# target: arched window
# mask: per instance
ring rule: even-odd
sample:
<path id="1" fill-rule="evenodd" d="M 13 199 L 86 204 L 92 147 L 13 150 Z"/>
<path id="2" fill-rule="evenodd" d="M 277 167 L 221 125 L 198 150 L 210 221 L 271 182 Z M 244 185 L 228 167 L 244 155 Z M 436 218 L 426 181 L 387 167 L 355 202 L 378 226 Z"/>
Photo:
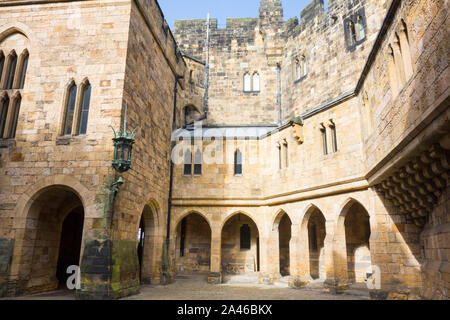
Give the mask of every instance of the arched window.
<path id="1" fill-rule="evenodd" d="M 65 109 L 64 126 L 63 131 L 63 135 L 71 135 L 72 133 L 73 122 L 74 118 L 75 108 L 76 99 L 77 87 L 73 82 L 69 87 L 68 89 L 67 98 Z"/>
<path id="2" fill-rule="evenodd" d="M 259 73 L 255 72 L 253 75 L 253 92 L 259 92 L 260 90 L 260 78 Z"/>
<path id="3" fill-rule="evenodd" d="M 364 22 L 363 18 L 359 15 L 357 17 L 358 35 L 358 39 L 356 40 L 360 41 L 364 39 L 365 39 L 365 29 Z"/>
<path id="4" fill-rule="evenodd" d="M 301 77 L 301 67 L 300 60 L 298 59 L 296 59 L 295 66 L 296 76 L 296 80 L 299 80 Z"/>
<path id="5" fill-rule="evenodd" d="M 278 152 L 278 156 L 279 170 L 283 169 L 282 168 L 282 154 L 281 145 L 279 142 L 277 145 Z"/>
<path id="6" fill-rule="evenodd" d="M 24 51 L 24 52 L 21 57 L 21 69 L 19 74 L 20 78 L 20 83 L 19 81 L 18 89 L 23 89 L 24 87 L 27 69 L 28 67 L 29 55 L 28 51 Z"/>
<path id="7" fill-rule="evenodd" d="M 87 130 L 88 119 L 90 102 L 91 96 L 91 86 L 88 81 L 83 87 L 82 90 L 82 99 L 79 118 L 80 119 L 79 134 L 86 134 Z"/>
<path id="8" fill-rule="evenodd" d="M 13 139 L 16 137 L 16 133 L 18 122 L 19 115 L 20 111 L 21 100 L 21 96 L 20 95 L 14 100 L 13 111 L 12 110 L 13 114 L 11 121 L 11 125 L 8 136 Z"/>
<path id="9" fill-rule="evenodd" d="M 15 52 L 12 52 L 9 57 L 8 61 L 8 65 L 6 75 L 6 80 L 5 89 L 8 90 L 13 88 L 14 79 L 17 63 L 17 56 Z"/>
<path id="10" fill-rule="evenodd" d="M 330 125 L 331 133 L 332 143 L 333 151 L 335 154 L 338 150 L 337 137 L 336 126 L 333 122 L 331 126 Z"/>
<path id="11" fill-rule="evenodd" d="M 0 138 L 4 138 L 5 132 L 6 123 L 8 112 L 8 111 L 10 100 L 8 96 L 9 95 L 6 95 L 2 98 L 0 108 L 1 106 L 0 115 Z"/>
<path id="12" fill-rule="evenodd" d="M 322 137 L 323 151 L 324 155 L 328 155 L 327 138 L 326 127 L 322 125 L 322 128 L 320 129 Z"/>
<path id="13" fill-rule="evenodd" d="M 198 149 L 195 154 L 194 161 L 194 175 L 201 175 L 202 173 L 202 152 Z"/>
<path id="14" fill-rule="evenodd" d="M 244 78 L 244 92 L 250 92 L 252 91 L 251 84 L 251 75 L 249 73 L 245 73 Z"/>
<path id="15" fill-rule="evenodd" d="M 305 56 L 303 56 L 302 59 L 302 77 L 305 77 L 307 74 L 307 65 Z"/>
<path id="16" fill-rule="evenodd" d="M 191 176 L 192 174 L 192 154 L 190 150 L 188 149 L 187 149 L 184 155 L 184 175 L 187 176 Z"/>
<path id="17" fill-rule="evenodd" d="M 250 227 L 246 224 L 245 224 L 241 226 L 240 231 L 240 250 L 250 250 L 251 248 L 251 231 Z"/>
<path id="18" fill-rule="evenodd" d="M 413 74 L 412 60 L 410 48 L 409 41 L 408 33 L 406 24 L 402 18 L 401 22 L 399 36 L 399 41 L 401 49 L 402 57 L 403 61 L 406 80 L 407 81 L 410 79 Z"/>
<path id="19" fill-rule="evenodd" d="M 189 83 L 193 83 L 193 70 L 190 70 L 189 77 Z"/>
<path id="20" fill-rule="evenodd" d="M 5 59 L 4 55 L 2 51 L 0 51 L 0 80 L 1 80 L 3 72 L 4 64 L 5 63 Z"/>
<path id="21" fill-rule="evenodd" d="M 289 166 L 289 158 L 288 143 L 285 141 L 283 144 L 284 150 L 285 164 L 285 168 L 288 168 Z"/>
<path id="22" fill-rule="evenodd" d="M 242 175 L 242 154 L 238 148 L 235 153 L 234 170 L 234 174 L 237 175 Z"/>

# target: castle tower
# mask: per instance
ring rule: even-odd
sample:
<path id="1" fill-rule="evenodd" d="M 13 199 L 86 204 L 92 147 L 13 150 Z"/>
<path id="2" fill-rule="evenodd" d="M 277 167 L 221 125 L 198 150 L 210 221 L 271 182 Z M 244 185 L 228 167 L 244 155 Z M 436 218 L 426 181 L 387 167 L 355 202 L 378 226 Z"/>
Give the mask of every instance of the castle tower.
<path id="1" fill-rule="evenodd" d="M 283 27 L 283 9 L 282 5 L 281 0 L 261 0 L 260 9 L 259 8 L 260 16 L 260 24 L 262 29 L 266 29 L 267 27 L 271 28 L 275 28 L 277 29 Z"/>
<path id="2" fill-rule="evenodd" d="M 284 22 L 283 15 L 283 9 L 281 0 L 261 0 L 260 8 L 259 23 L 259 29 L 263 38 L 266 55 L 269 65 L 275 67 L 280 63 L 281 57 L 283 51 L 284 43 L 282 40 L 282 31 Z"/>

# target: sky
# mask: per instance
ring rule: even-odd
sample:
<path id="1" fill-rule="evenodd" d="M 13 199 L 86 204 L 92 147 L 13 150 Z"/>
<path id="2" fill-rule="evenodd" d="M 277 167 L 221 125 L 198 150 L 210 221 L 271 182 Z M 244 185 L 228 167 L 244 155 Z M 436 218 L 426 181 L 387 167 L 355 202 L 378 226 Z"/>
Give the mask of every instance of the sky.
<path id="1" fill-rule="evenodd" d="M 205 19 L 209 12 L 212 18 L 217 18 L 219 27 L 224 28 L 226 24 L 226 18 L 235 18 L 258 17 L 260 0 L 158 0 L 167 22 L 173 31 L 175 20 L 192 19 Z M 306 7 L 312 0 L 282 0 L 284 11 L 284 19 L 287 20 L 300 15 L 300 11 Z"/>

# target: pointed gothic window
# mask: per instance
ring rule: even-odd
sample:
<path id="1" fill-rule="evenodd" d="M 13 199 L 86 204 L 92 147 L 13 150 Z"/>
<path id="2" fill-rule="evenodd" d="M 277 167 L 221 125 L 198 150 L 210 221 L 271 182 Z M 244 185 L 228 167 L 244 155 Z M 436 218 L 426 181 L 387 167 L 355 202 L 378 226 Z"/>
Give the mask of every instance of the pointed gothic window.
<path id="1" fill-rule="evenodd" d="M 238 148 L 235 153 L 235 159 L 234 164 L 235 162 L 234 169 L 234 174 L 237 175 L 242 175 L 242 154 Z"/>
<path id="2" fill-rule="evenodd" d="M 190 150 L 188 150 L 190 149 L 186 150 L 184 157 L 184 175 L 187 176 L 191 176 L 192 174 L 192 154 Z"/>
<path id="3" fill-rule="evenodd" d="M 259 73 L 255 72 L 253 75 L 253 92 L 259 92 L 260 90 L 260 78 Z"/>
<path id="4" fill-rule="evenodd" d="M 195 154 L 194 161 L 194 175 L 198 175 L 196 176 L 202 175 L 202 154 L 200 150 L 198 149 Z"/>
<path id="5" fill-rule="evenodd" d="M 320 130 L 321 131 L 322 139 L 323 151 L 324 155 L 328 155 L 327 138 L 326 127 L 323 126 Z"/>
<path id="6" fill-rule="evenodd" d="M 24 87 L 27 69 L 28 67 L 29 55 L 27 51 L 26 51 L 22 54 L 21 61 L 21 70 L 19 74 L 20 78 L 19 86 L 18 87 L 19 89 L 23 89 Z"/>
<path id="7" fill-rule="evenodd" d="M 7 94 L 2 99 L 0 106 L 1 107 L 0 114 L 0 138 L 4 138 L 6 133 L 5 132 L 6 123 L 8 112 L 8 111 L 10 100 Z"/>
<path id="8" fill-rule="evenodd" d="M 17 56 L 15 52 L 12 52 L 10 56 L 9 57 L 8 65 L 6 75 L 6 82 L 5 89 L 7 89 L 8 90 L 13 88 L 14 80 L 15 73 L 17 64 Z"/>
<path id="9" fill-rule="evenodd" d="M 80 111 L 80 125 L 79 134 L 83 135 L 87 133 L 87 126 L 88 122 L 89 110 L 91 95 L 91 86 L 88 81 L 83 87 L 82 99 Z"/>
<path id="10" fill-rule="evenodd" d="M 21 100 L 21 96 L 19 95 L 15 100 L 13 106 L 13 114 L 11 126 L 9 132 L 9 138 L 13 138 L 12 139 L 16 137 L 16 133 L 18 122 L 19 115 L 20 111 Z"/>
<path id="11" fill-rule="evenodd" d="M 244 76 L 244 92 L 250 92 L 252 91 L 251 84 L 251 77 L 250 73 L 246 73 Z"/>
<path id="12" fill-rule="evenodd" d="M 74 118 L 75 108 L 76 99 L 77 87 L 73 82 L 69 87 L 67 92 L 67 100 L 65 108 L 65 115 L 64 122 L 63 135 L 71 135 L 72 133 L 73 122 Z"/>

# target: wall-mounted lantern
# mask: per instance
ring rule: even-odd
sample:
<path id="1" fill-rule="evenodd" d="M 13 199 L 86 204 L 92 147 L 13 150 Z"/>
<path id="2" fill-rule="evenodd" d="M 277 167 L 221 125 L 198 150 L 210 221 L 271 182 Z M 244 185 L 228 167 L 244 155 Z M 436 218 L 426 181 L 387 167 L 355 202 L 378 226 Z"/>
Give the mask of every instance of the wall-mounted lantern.
<path id="1" fill-rule="evenodd" d="M 114 183 L 111 187 L 114 194 L 112 202 L 115 198 L 120 186 L 124 183 L 122 174 L 132 169 L 132 163 L 131 159 L 133 146 L 135 142 L 135 131 L 131 132 L 127 131 L 127 105 L 126 103 L 124 120 L 123 131 L 116 131 L 111 127 L 113 129 L 114 135 L 113 141 L 114 145 L 114 158 L 112 162 L 112 167 L 118 172 L 120 176 L 117 182 Z"/>

